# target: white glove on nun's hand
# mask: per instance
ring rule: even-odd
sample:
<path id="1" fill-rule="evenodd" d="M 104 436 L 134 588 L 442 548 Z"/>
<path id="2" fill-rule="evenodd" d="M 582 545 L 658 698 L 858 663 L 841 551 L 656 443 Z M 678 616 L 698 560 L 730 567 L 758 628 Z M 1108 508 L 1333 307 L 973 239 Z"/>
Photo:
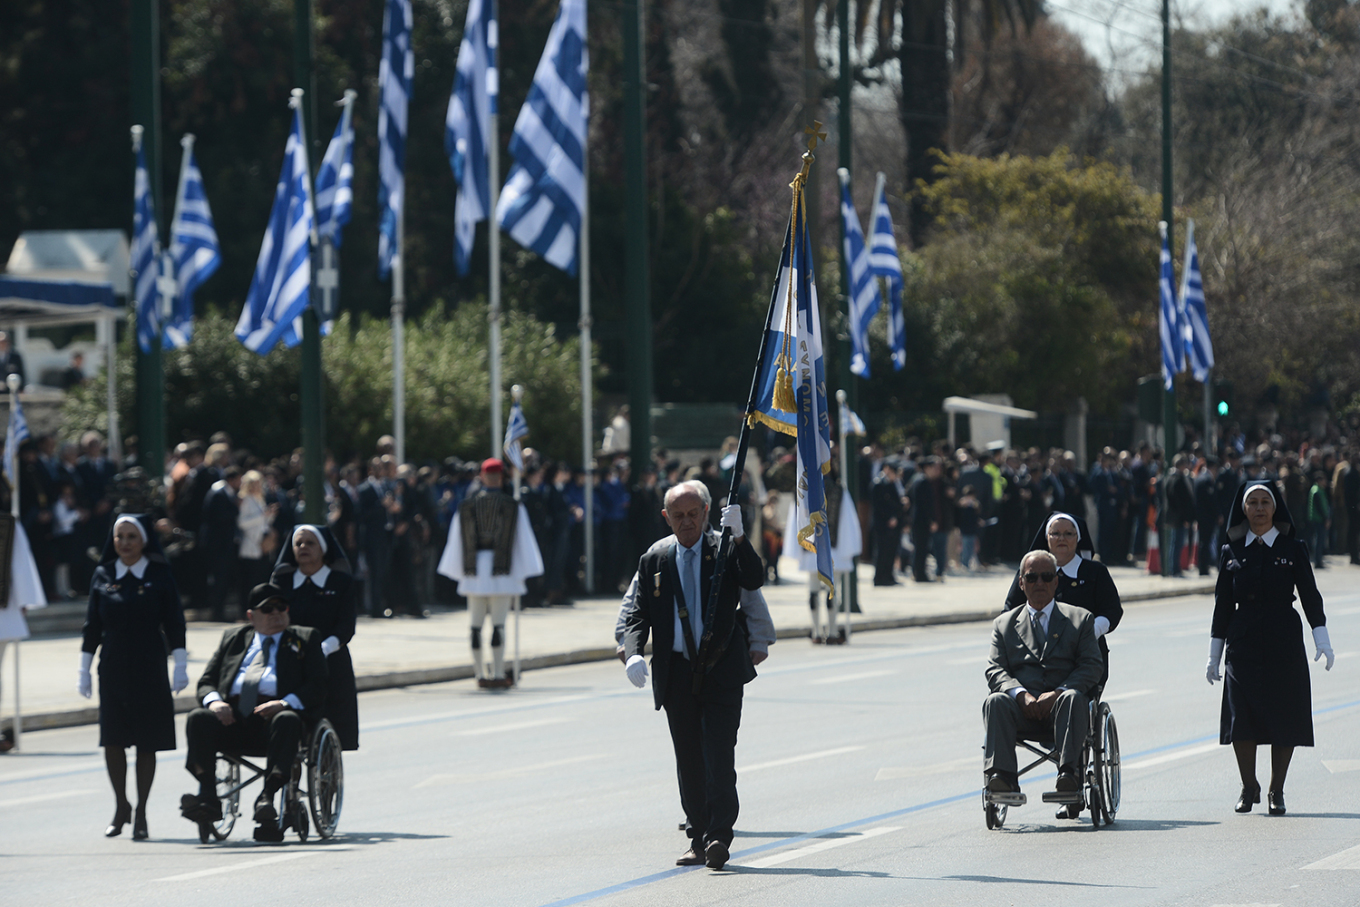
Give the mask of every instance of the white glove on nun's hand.
<path id="1" fill-rule="evenodd" d="M 1219 667 L 1225 645 L 1225 640 L 1220 638 L 1211 638 L 1210 652 L 1206 669 L 1206 679 L 1210 685 L 1221 679 Z"/>
<path id="2" fill-rule="evenodd" d="M 80 695 L 85 698 L 91 698 L 92 694 L 92 681 L 90 669 L 93 659 L 93 653 L 81 652 L 80 667 L 78 671 L 78 684 L 77 688 Z"/>
<path id="3" fill-rule="evenodd" d="M 644 657 L 640 655 L 632 655 L 625 664 L 626 674 L 630 682 L 637 688 L 642 688 L 646 683 L 648 672 Z"/>
<path id="4" fill-rule="evenodd" d="M 187 669 L 187 650 L 183 648 L 178 648 L 171 651 L 175 664 L 172 682 L 172 693 L 178 694 L 190 684 Z"/>
<path id="5" fill-rule="evenodd" d="M 339 650 L 341 644 L 336 636 L 330 636 L 323 640 L 321 646 L 323 653 L 328 656 Z"/>
<path id="6" fill-rule="evenodd" d="M 745 534 L 741 509 L 740 505 L 726 505 L 722 510 L 721 523 L 722 528 L 731 529 L 733 539 L 743 538 Z"/>
<path id="7" fill-rule="evenodd" d="M 1334 653 L 1330 643 L 1328 631 L 1324 625 L 1312 629 L 1316 649 L 1315 662 L 1326 656 L 1325 669 L 1330 671 L 1334 662 Z"/>

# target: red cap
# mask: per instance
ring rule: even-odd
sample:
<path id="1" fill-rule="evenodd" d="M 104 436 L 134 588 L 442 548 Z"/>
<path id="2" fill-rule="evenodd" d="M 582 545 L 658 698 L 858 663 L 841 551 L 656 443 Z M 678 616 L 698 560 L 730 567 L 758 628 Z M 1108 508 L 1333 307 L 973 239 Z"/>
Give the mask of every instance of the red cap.
<path id="1" fill-rule="evenodd" d="M 497 458 L 487 458 L 481 464 L 481 471 L 488 473 L 499 473 L 503 472 L 503 464 L 501 460 Z"/>

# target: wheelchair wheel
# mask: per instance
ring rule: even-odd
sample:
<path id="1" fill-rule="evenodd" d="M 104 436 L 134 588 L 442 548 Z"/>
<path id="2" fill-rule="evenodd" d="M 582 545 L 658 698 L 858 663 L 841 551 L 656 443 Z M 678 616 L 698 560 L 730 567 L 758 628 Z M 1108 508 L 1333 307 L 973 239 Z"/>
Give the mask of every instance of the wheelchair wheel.
<path id="1" fill-rule="evenodd" d="M 1121 781 L 1120 766 L 1120 753 L 1116 722 L 1112 713 L 1107 704 L 1102 703 L 1099 724 L 1099 747 L 1102 755 L 1101 764 L 1101 790 L 1102 798 L 1101 809 L 1106 824 L 1112 824 L 1120 804 Z"/>
<path id="2" fill-rule="evenodd" d="M 338 826 L 343 802 L 344 778 L 341 743 L 335 730 L 329 721 L 323 719 L 317 724 L 307 758 L 308 783 L 307 792 L 312 820 L 318 835 L 324 839 L 334 835 Z"/>
<path id="3" fill-rule="evenodd" d="M 1003 826 L 1007 816 L 1008 808 L 1005 804 L 997 804 L 984 802 L 984 810 L 986 822 L 986 827 L 990 830 L 995 829 L 999 829 Z"/>
<path id="4" fill-rule="evenodd" d="M 222 819 L 207 826 L 214 838 L 219 841 L 225 840 L 232 831 L 239 812 L 240 786 L 240 768 L 239 764 L 218 754 L 215 768 L 216 786 L 222 809 Z"/>

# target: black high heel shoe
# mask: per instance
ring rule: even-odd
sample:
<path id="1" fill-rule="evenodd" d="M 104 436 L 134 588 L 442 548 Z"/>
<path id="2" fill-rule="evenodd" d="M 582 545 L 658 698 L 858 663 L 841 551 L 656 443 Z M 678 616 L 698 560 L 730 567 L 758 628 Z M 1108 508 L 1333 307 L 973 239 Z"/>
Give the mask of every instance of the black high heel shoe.
<path id="1" fill-rule="evenodd" d="M 1268 793 L 1268 814 L 1272 816 L 1281 816 L 1286 814 L 1286 809 L 1283 791 L 1270 790 Z"/>
<path id="2" fill-rule="evenodd" d="M 1258 783 L 1251 788 L 1243 787 L 1241 794 L 1234 808 L 1237 813 L 1247 813 L 1252 811 L 1252 805 L 1260 802 L 1260 788 Z"/>
<path id="3" fill-rule="evenodd" d="M 133 821 L 133 840 L 142 841 L 149 839 L 149 834 L 146 816 L 144 812 L 139 809 L 137 812 Z"/>
<path id="4" fill-rule="evenodd" d="M 123 825 L 131 821 L 132 815 L 132 807 L 130 803 L 122 803 L 117 806 L 115 815 L 105 832 L 105 837 L 114 837 L 119 836 L 122 832 Z"/>

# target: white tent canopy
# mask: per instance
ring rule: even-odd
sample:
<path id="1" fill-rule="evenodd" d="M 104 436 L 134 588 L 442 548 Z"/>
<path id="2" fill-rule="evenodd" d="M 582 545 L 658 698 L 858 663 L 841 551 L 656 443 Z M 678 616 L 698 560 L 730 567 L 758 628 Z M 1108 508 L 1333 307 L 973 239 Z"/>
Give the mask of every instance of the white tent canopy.
<path id="1" fill-rule="evenodd" d="M 955 445 L 956 430 L 955 425 L 955 414 L 964 413 L 970 415 L 971 437 L 974 447 L 985 446 L 992 442 L 999 441 L 1010 447 L 1010 420 L 1015 418 L 1038 419 L 1038 412 L 1017 408 L 1009 405 L 1011 398 L 1007 395 L 987 395 L 994 399 L 988 400 L 953 396 L 943 399 L 943 411 L 948 415 L 948 437 L 951 448 Z"/>

